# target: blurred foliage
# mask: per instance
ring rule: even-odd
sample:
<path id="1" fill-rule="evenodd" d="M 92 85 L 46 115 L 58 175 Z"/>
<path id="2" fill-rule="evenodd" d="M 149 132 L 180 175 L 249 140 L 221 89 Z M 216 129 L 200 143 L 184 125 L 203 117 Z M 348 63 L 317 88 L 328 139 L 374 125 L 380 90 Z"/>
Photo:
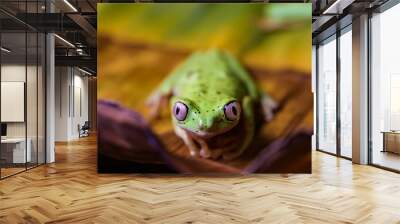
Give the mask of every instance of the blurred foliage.
<path id="1" fill-rule="evenodd" d="M 188 51 L 211 48 L 221 48 L 227 50 L 236 55 L 248 66 L 274 71 L 293 71 L 311 74 L 311 4 L 292 3 L 288 4 L 282 3 L 267 4 L 257 3 L 229 4 L 225 3 L 217 4 L 191 3 L 174 3 L 162 4 L 158 3 L 128 4 L 103 3 L 98 5 L 98 32 L 100 47 L 103 36 L 117 42 L 129 43 L 133 45 L 158 46 L 174 49 Z"/>
<path id="2" fill-rule="evenodd" d="M 310 21 L 311 4 L 303 4 L 299 8 L 299 4 L 287 3 L 282 3 L 280 4 L 271 4 L 265 7 L 264 8 L 264 17 L 268 18 L 272 20 L 284 22 L 286 21 L 301 20 L 305 20 Z"/>

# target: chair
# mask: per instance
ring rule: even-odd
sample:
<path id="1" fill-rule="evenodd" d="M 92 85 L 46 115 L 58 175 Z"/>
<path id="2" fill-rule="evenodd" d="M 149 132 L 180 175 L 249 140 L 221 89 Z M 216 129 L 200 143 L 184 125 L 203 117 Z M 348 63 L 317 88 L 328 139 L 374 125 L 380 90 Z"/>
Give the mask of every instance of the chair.
<path id="1" fill-rule="evenodd" d="M 90 136 L 89 135 L 90 125 L 89 121 L 85 121 L 85 122 L 80 128 L 80 125 L 78 125 L 79 138 L 84 137 Z"/>

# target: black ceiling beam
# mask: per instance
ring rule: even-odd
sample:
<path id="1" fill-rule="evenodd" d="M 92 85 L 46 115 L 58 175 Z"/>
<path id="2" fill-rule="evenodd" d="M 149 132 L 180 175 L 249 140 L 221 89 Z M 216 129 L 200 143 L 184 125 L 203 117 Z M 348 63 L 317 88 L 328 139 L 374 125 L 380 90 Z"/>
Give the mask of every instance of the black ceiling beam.
<path id="1" fill-rule="evenodd" d="M 58 66 L 64 66 L 81 67 L 85 67 L 89 68 L 94 71 L 96 71 L 97 64 L 97 60 L 96 57 L 88 56 L 55 56 L 55 65 Z"/>
<path id="2" fill-rule="evenodd" d="M 69 14 L 68 17 L 76 23 L 89 37 L 86 41 L 88 42 L 92 42 L 91 45 L 95 46 L 96 44 L 96 37 L 97 31 L 95 27 L 93 27 L 91 23 L 83 16 L 79 14 Z"/>
<path id="3" fill-rule="evenodd" d="M 92 9 L 92 10 L 96 12 L 97 11 L 96 6 L 97 5 L 93 5 L 89 0 L 86 0 L 86 2 Z"/>
<path id="4" fill-rule="evenodd" d="M 208 3 L 225 3 L 228 1 L 226 0 L 204 0 L 200 1 L 192 0 L 154 0 L 150 2 L 159 3 L 191 3 L 195 2 Z M 304 1 L 302 0 L 270 0 L 267 2 L 272 3 L 304 3 Z M 250 2 L 258 3 L 262 3 L 266 1 L 260 0 L 231 0 L 228 2 L 237 3 L 252 3 Z M 117 1 L 118 2 L 136 2 L 133 0 L 129 1 Z M 139 0 L 139 2 L 149 2 L 145 0 L 141 1 Z M 109 1 L 107 2 L 116 2 L 116 1 Z"/>
<path id="5" fill-rule="evenodd" d="M 97 57 L 97 50 L 96 48 L 88 47 L 82 47 L 78 48 L 81 49 L 84 54 L 85 55 L 78 55 L 76 49 L 76 48 L 58 47 L 56 45 L 55 49 L 56 53 L 55 51 L 56 56 L 65 56 L 69 55 L 70 56 L 74 56 L 69 53 L 77 54 L 77 56 L 89 56 L 95 58 Z"/>
<path id="6" fill-rule="evenodd" d="M 53 32 L 74 31 L 80 31 L 83 29 L 77 24 L 68 16 L 70 14 L 58 13 L 19 13 L 15 16 L 20 20 L 21 20 L 40 31 L 45 32 Z"/>
<path id="7" fill-rule="evenodd" d="M 0 25 L 2 32 L 13 31 L 25 31 L 26 27 L 24 24 L 17 22 L 13 19 L 9 18 L 3 18 L 1 19 L 0 20 Z"/>
<path id="8" fill-rule="evenodd" d="M 37 30 L 43 32 L 68 32 L 72 33 L 77 32 L 85 32 L 88 37 L 83 41 L 92 46 L 96 46 L 96 28 L 92 24 L 93 22 L 88 21 L 85 16 L 83 16 L 79 13 L 26 13 L 28 14 L 23 13 L 15 15 L 18 19 L 23 21 L 33 27 Z M 86 15 L 90 18 L 92 15 Z"/>

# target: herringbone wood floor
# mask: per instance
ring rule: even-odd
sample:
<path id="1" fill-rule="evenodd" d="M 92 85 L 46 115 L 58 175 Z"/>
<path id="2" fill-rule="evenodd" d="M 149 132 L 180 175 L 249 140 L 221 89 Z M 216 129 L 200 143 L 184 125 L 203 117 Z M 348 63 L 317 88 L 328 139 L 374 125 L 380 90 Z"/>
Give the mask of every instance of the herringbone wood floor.
<path id="1" fill-rule="evenodd" d="M 40 167 L 7 179 L 0 181 L 0 223 L 174 223 L 326 223 L 400 223 L 400 175 L 368 166 L 353 165 L 348 161 L 318 152 L 313 152 L 313 175 L 266 175 L 219 177 L 141 176 L 123 174 L 99 175 L 96 171 L 96 140 L 92 137 L 80 141 L 57 145 L 57 163 Z"/>

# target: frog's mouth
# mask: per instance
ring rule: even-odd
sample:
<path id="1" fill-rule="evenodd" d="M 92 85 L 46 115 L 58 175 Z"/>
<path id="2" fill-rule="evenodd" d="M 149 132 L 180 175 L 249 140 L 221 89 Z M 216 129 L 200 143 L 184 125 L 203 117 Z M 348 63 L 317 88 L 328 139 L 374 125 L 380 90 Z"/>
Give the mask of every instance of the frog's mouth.
<path id="1" fill-rule="evenodd" d="M 187 133 L 188 134 L 195 137 L 198 137 L 206 139 L 214 137 L 218 135 L 223 134 L 229 131 L 235 127 L 237 125 L 234 125 L 223 129 L 215 130 L 205 130 L 207 131 L 201 130 L 191 130 L 184 127 L 182 127 Z"/>

